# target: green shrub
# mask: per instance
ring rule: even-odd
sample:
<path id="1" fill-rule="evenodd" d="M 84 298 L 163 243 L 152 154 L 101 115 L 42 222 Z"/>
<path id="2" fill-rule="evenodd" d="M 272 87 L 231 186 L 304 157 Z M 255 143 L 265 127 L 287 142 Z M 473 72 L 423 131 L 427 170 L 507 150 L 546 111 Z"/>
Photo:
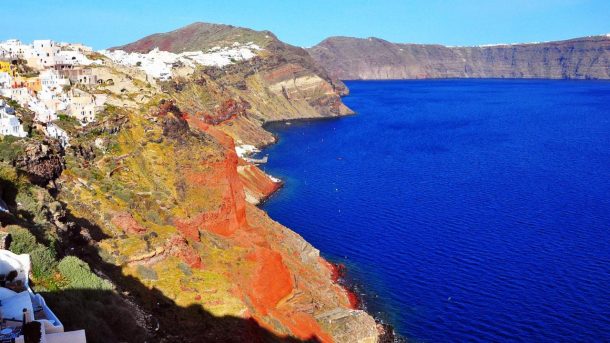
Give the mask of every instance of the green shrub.
<path id="1" fill-rule="evenodd" d="M 156 272 L 151 268 L 142 265 L 138 265 L 136 269 L 136 271 L 141 278 L 145 280 L 149 280 L 154 281 L 158 280 L 158 276 Z"/>
<path id="2" fill-rule="evenodd" d="M 114 191 L 114 195 L 119 199 L 127 203 L 131 203 L 133 200 L 132 193 L 128 190 L 122 189 L 117 187 Z"/>
<path id="3" fill-rule="evenodd" d="M 30 253 L 38 248 L 38 244 L 34 235 L 27 230 L 20 227 L 12 226 L 8 228 L 8 231 L 11 235 L 12 240 L 10 245 L 10 249 L 13 253 L 18 254 Z"/>
<path id="4" fill-rule="evenodd" d="M 68 288 L 76 289 L 112 290 L 112 285 L 107 281 L 102 279 L 93 273 L 87 263 L 74 256 L 67 256 L 60 261 L 58 268 L 63 277 L 69 282 Z"/>
<path id="5" fill-rule="evenodd" d="M 0 139 L 0 160 L 4 161 L 9 162 L 13 161 L 19 154 L 23 152 L 23 148 L 20 144 L 16 142 L 22 139 L 17 137 L 7 135 L 1 138 Z"/>
<path id="6" fill-rule="evenodd" d="M 13 183 L 13 184 L 18 182 L 18 177 L 16 169 L 7 163 L 0 163 L 0 180 L 3 182 L 9 183 Z M 1 143 L 0 144 L 0 149 L 4 148 L 3 147 Z"/>
<path id="7" fill-rule="evenodd" d="M 57 263 L 55 251 L 51 249 L 41 245 L 33 251 L 30 254 L 32 265 L 32 271 L 34 275 L 39 278 L 48 277 L 52 276 L 52 274 L 57 266 Z"/>
<path id="8" fill-rule="evenodd" d="M 186 264 L 182 262 L 181 261 L 178 265 L 179 269 L 187 276 L 191 276 L 192 274 L 192 269 Z"/>
<path id="9" fill-rule="evenodd" d="M 7 102 L 8 105 L 14 109 L 20 109 L 21 107 L 21 106 L 16 100 L 10 99 Z"/>

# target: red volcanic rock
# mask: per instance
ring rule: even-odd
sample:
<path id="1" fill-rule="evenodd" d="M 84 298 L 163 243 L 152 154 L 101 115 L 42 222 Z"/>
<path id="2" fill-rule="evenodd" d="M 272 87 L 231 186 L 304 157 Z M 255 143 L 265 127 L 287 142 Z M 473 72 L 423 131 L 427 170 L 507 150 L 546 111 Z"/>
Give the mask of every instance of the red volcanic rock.
<path id="1" fill-rule="evenodd" d="M 175 220 L 175 225 L 185 236 L 194 240 L 199 241 L 199 230 L 203 230 L 214 233 L 221 236 L 228 237 L 233 235 L 246 221 L 245 214 L 237 207 L 237 203 L 230 198 L 225 198 L 222 205 L 218 210 L 199 214 L 193 218 L 186 220 Z"/>
<path id="2" fill-rule="evenodd" d="M 212 187 L 223 190 L 222 202 L 219 208 L 215 210 L 197 214 L 187 219 L 175 219 L 175 226 L 187 237 L 194 240 L 199 240 L 199 230 L 205 230 L 226 237 L 231 236 L 240 228 L 247 225 L 244 190 L 237 171 L 238 158 L 235 152 L 233 141 L 230 137 L 218 130 L 196 119 L 190 118 L 191 122 L 195 123 L 196 127 L 212 136 L 225 148 L 224 153 L 225 159 L 221 161 L 208 163 L 210 172 L 203 174 L 186 172 L 185 177 L 186 181 L 192 186 L 201 187 Z"/>
<path id="3" fill-rule="evenodd" d="M 347 271 L 345 265 L 340 263 L 336 264 L 321 259 L 321 262 L 330 270 L 331 274 L 331 278 L 334 283 L 339 283 L 340 279 L 344 277 Z M 351 308 L 355 309 L 359 308 L 360 304 L 360 299 L 357 294 L 348 288 L 342 285 L 343 290 L 345 291 Z"/>
<path id="4" fill-rule="evenodd" d="M 304 68 L 298 65 L 294 64 L 285 64 L 287 65 L 280 66 L 264 74 L 264 78 L 266 82 L 273 83 L 279 82 L 281 81 L 294 78 L 298 73 L 304 73 Z"/>
<path id="5" fill-rule="evenodd" d="M 267 314 L 270 310 L 274 309 L 278 302 L 288 296 L 292 291 L 294 286 L 292 276 L 288 268 L 284 265 L 282 257 L 279 253 L 266 248 L 256 248 L 256 250 L 248 256 L 248 259 L 257 263 L 257 267 L 250 281 L 251 286 L 247 293 L 252 302 L 259 311 L 263 314 Z"/>
<path id="6" fill-rule="evenodd" d="M 245 115 L 247 110 L 251 108 L 251 105 L 247 101 L 241 100 L 227 99 L 215 110 L 213 114 L 203 114 L 203 118 L 206 124 L 217 125 L 223 122 L 234 118 L 239 115 Z"/>
<path id="7" fill-rule="evenodd" d="M 345 275 L 346 269 L 345 265 L 341 264 L 336 264 L 324 261 L 328 268 L 330 269 L 331 273 L 331 278 L 334 282 L 338 282 L 340 278 L 341 278 Z"/>
<path id="8" fill-rule="evenodd" d="M 277 182 L 272 179 L 260 169 L 256 166 L 241 160 L 240 161 L 241 164 L 238 168 L 238 172 L 245 189 L 254 197 L 255 197 L 258 202 L 263 201 L 275 192 L 282 186 L 282 182 Z"/>
<path id="9" fill-rule="evenodd" d="M 167 242 L 166 247 L 174 257 L 175 256 L 179 258 L 192 268 L 203 269 L 203 264 L 201 258 L 197 251 L 189 245 L 187 240 L 179 235 L 175 235 Z"/>
<path id="10" fill-rule="evenodd" d="M 350 290 L 346 290 L 349 302 L 352 309 L 357 309 L 360 305 L 360 300 L 357 294 Z"/>
<path id="11" fill-rule="evenodd" d="M 126 233 L 131 234 L 138 234 L 146 232 L 146 228 L 142 227 L 132 216 L 130 213 L 125 212 L 121 212 L 114 215 L 111 220 L 112 224 Z"/>
<path id="12" fill-rule="evenodd" d="M 292 313 L 288 319 L 290 324 L 288 325 L 295 336 L 303 340 L 309 340 L 311 339 L 323 342 L 334 342 L 331 336 L 324 332 L 322 330 L 317 322 L 311 316 L 301 312 Z"/>
<path id="13" fill-rule="evenodd" d="M 161 100 L 155 114 L 160 117 L 165 116 L 170 112 L 176 114 L 174 115 L 179 115 L 181 114 L 181 110 L 177 107 L 174 100 L 167 100 L 163 99 L 165 100 Z"/>
<path id="14" fill-rule="evenodd" d="M 190 239 L 196 241 L 200 241 L 199 232 L 199 228 L 194 221 L 190 220 L 190 221 L 175 219 L 174 224 L 181 234 Z"/>

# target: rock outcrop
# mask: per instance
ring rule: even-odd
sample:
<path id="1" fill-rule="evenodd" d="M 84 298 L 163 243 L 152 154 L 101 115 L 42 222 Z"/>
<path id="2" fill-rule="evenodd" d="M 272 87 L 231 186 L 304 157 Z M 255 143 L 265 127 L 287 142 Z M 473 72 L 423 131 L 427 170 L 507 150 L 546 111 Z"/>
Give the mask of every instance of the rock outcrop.
<path id="1" fill-rule="evenodd" d="M 56 141 L 44 141 L 42 142 L 34 142 L 26 146 L 23 154 L 19 155 L 13 162 L 17 168 L 27 174 L 32 183 L 43 186 L 47 185 L 51 181 L 59 177 L 64 169 L 62 154 L 63 147 Z"/>
<path id="2" fill-rule="evenodd" d="M 593 36 L 562 41 L 539 43 L 465 47 L 448 47 L 440 45 L 408 44 L 397 44 L 376 38 L 363 39 L 343 37 L 330 37 L 309 50 L 311 56 L 334 77 L 342 80 L 365 79 L 414 79 L 437 78 L 537 78 L 560 79 L 610 79 L 610 36 Z"/>

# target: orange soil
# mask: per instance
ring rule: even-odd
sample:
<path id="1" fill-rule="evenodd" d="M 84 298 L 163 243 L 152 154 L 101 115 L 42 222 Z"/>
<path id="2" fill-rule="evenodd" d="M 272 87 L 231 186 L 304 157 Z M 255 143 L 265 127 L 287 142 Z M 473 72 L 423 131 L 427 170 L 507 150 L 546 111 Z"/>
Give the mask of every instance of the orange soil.
<path id="1" fill-rule="evenodd" d="M 114 215 L 111 221 L 112 224 L 121 229 L 126 233 L 131 234 L 137 234 L 146 232 L 146 228 L 142 227 L 132 216 L 132 215 L 126 212 L 122 212 Z"/>
<path id="2" fill-rule="evenodd" d="M 284 262 L 284 258 L 280 253 L 269 248 L 269 244 L 261 233 L 265 230 L 248 225 L 246 214 L 244 188 L 244 183 L 266 194 L 272 193 L 279 185 L 273 182 L 257 168 L 248 168 L 247 177 L 241 176 L 237 173 L 238 158 L 235 152 L 233 139 L 221 131 L 197 118 L 187 117 L 190 125 L 204 131 L 212 136 L 226 148 L 224 162 L 214 162 L 212 175 L 206 173 L 205 179 L 198 175 L 184 175 L 192 185 L 222 185 L 225 192 L 222 206 L 215 211 L 202 213 L 185 220 L 176 220 L 176 225 L 184 236 L 199 241 L 199 230 L 205 230 L 226 238 L 238 245 L 252 250 L 245 258 L 254 264 L 252 273 L 245 273 L 238 269 L 232 272 L 239 289 L 243 291 L 242 295 L 248 298 L 255 309 L 253 317 L 260 325 L 267 326 L 263 318 L 268 316 L 277 320 L 290 330 L 291 334 L 301 339 L 308 339 L 315 337 L 325 342 L 332 342 L 332 338 L 321 330 L 319 325 L 311 315 L 298 311 L 286 306 L 281 306 L 282 300 L 291 295 L 295 287 L 293 275 Z"/>

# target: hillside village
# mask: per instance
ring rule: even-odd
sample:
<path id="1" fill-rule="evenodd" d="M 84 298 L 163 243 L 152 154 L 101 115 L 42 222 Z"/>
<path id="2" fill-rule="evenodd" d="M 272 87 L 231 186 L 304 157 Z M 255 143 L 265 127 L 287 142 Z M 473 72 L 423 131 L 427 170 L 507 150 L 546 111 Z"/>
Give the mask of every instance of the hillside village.
<path id="1" fill-rule="evenodd" d="M 93 53 L 91 48 L 78 44 L 59 43 L 51 40 L 36 40 L 31 44 L 25 44 L 18 40 L 8 40 L 0 43 L 0 95 L 35 113 L 35 121 L 43 126 L 47 135 L 61 140 L 64 144 L 68 144 L 67 134 L 53 123 L 59 119 L 60 115 L 66 115 L 74 118 L 84 125 L 95 120 L 95 116 L 103 107 L 107 97 L 103 94 L 94 94 L 86 91 L 86 87 L 97 83 L 97 78 L 91 65 L 102 64 L 99 60 L 91 60 L 86 56 Z M 5 100 L 0 105 L 0 134 L 21 137 L 27 135 L 22 128 L 18 127 L 18 122 L 13 109 Z"/>
<path id="2" fill-rule="evenodd" d="M 49 40 L 35 40 L 30 45 L 15 39 L 0 42 L 0 96 L 10 101 L 1 100 L 0 105 L 0 136 L 9 135 L 19 137 L 27 136 L 10 102 L 32 111 L 35 115 L 34 121 L 41 126 L 47 136 L 58 139 L 65 146 L 69 145 L 69 135 L 54 122 L 68 117 L 75 118 L 82 126 L 92 123 L 107 104 L 126 106 L 125 102 L 113 102 L 108 99 L 109 94 L 127 92 L 126 86 L 117 85 L 113 91 L 107 88 L 115 85 L 114 75 L 110 69 L 129 68 L 141 71 L 142 75 L 128 76 L 129 81 L 136 79 L 152 84 L 156 81 L 166 81 L 171 79 L 178 70 L 183 74 L 192 73 L 197 66 L 208 66 L 223 67 L 236 62 L 251 59 L 262 49 L 254 43 L 241 44 L 236 42 L 229 47 L 214 47 L 206 51 L 195 51 L 178 54 L 155 49 L 147 53 L 130 53 L 119 50 L 94 52 L 92 48 L 76 43 L 62 43 Z"/>
<path id="3" fill-rule="evenodd" d="M 221 47 L 217 46 L 210 49 L 206 52 L 198 51 L 183 52 L 179 54 L 165 51 L 161 51 L 157 48 L 145 54 L 139 53 L 130 53 L 120 50 L 111 51 L 105 50 L 99 51 L 114 62 L 126 66 L 138 66 L 147 73 L 151 77 L 163 80 L 169 80 L 172 76 L 172 69 L 181 66 L 186 66 L 192 68 L 197 65 L 223 67 L 238 61 L 248 60 L 256 56 L 256 52 L 262 50 L 259 46 L 251 42 L 242 45 L 236 41 L 229 47 Z"/>

